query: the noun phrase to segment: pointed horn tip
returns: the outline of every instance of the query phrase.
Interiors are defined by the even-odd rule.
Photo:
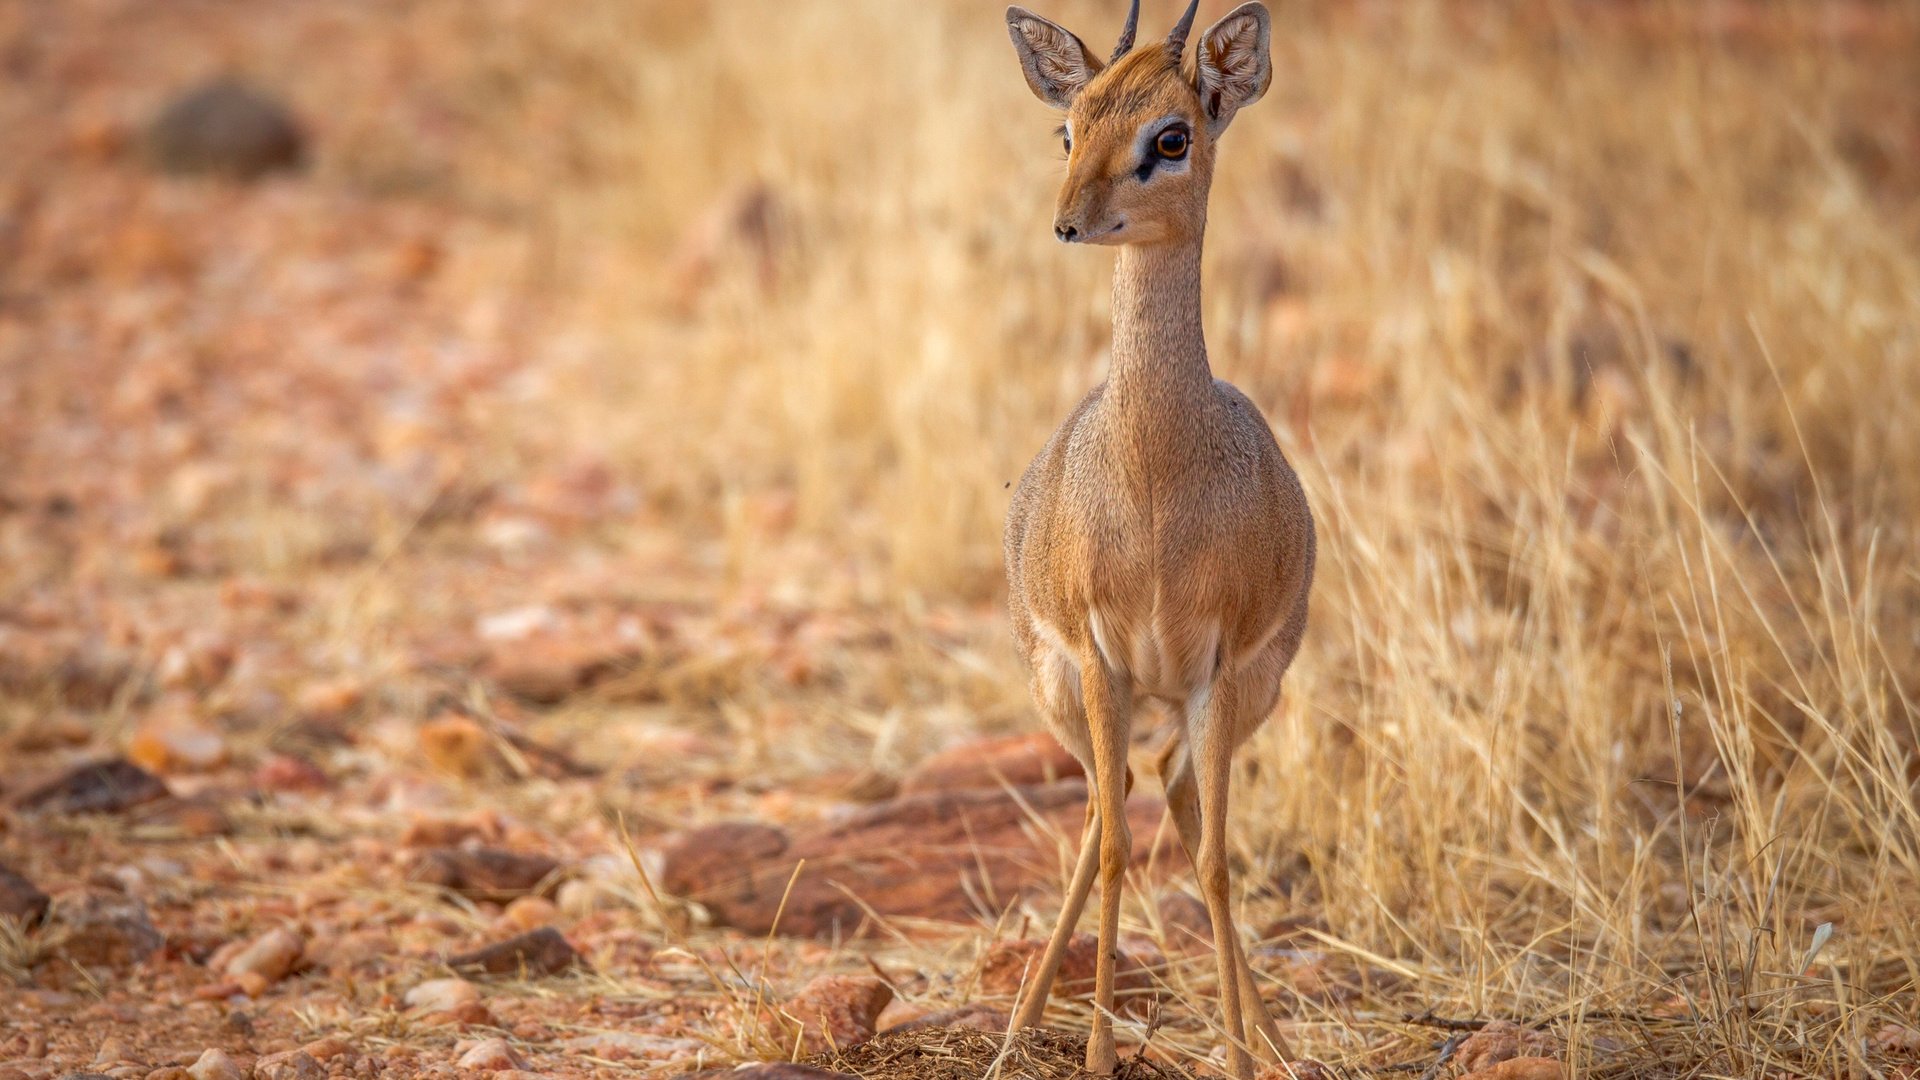
[[[1121,35],[1109,62],[1117,61],[1132,50],[1136,38],[1139,10],[1139,0],[1132,0],[1128,16]]]
[[[1198,0],[1189,0],[1188,5],[1168,37],[1166,42],[1168,49],[1176,54],[1183,54],[1186,40],[1190,32],[1197,13]]]

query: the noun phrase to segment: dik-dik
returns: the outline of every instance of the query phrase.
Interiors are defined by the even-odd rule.
[[[1231,1069],[1236,1078],[1252,1076],[1250,1050],[1272,1060],[1289,1055],[1259,996],[1232,920],[1226,836],[1232,754],[1267,719],[1304,634],[1315,555],[1314,525],[1300,484],[1257,407],[1210,371],[1201,320],[1202,242],[1217,144],[1239,110],[1260,98],[1271,80],[1269,15],[1260,3],[1245,3],[1202,34],[1190,62],[1185,48],[1197,6],[1194,0],[1166,39],[1134,49],[1139,2],[1134,1],[1118,46],[1105,63],[1064,27],[1017,7],[1007,10],[1008,27],[1028,84],[1039,99],[1066,113],[1067,176],[1058,198],[1053,232],[1061,242],[1116,247],[1110,376],[1080,402],[1028,467],[1011,504],[1004,544],[1015,638],[1032,671],[1032,693],[1049,727],[1092,776],[1086,832],[1059,922],[1014,1020],[1017,1028],[1038,1024],[1064,951],[1091,888],[1097,861],[1101,892],[1095,1020],[1085,1062],[1093,1074],[1110,1075],[1117,1065],[1110,1011],[1122,886],[1131,846],[1124,805],[1130,779],[1127,760],[1135,704],[1158,699],[1179,719],[1160,764],[1169,806],[1211,916]]]

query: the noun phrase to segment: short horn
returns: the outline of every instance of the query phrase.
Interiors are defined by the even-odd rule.
[[[1169,53],[1178,58],[1184,55],[1185,44],[1197,12],[1198,0],[1190,0],[1185,11],[1167,38],[1166,46]]]
[[[1109,62],[1117,61],[1131,51],[1135,41],[1139,11],[1139,0],[1132,0],[1129,13],[1121,35]]]

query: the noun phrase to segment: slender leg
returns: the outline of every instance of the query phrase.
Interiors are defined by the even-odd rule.
[[[1111,1076],[1117,1065],[1112,1019],[1118,930],[1124,877],[1131,850],[1131,838],[1125,812],[1128,743],[1131,714],[1131,684],[1123,677],[1109,673],[1097,651],[1089,647],[1081,665],[1083,693],[1095,767],[1094,790],[1100,821],[1100,860],[1101,898],[1094,1013],[1086,1060],[1087,1071],[1097,1076]]]
[[[1246,1049],[1244,1017],[1242,1011],[1242,966],[1230,903],[1230,872],[1225,846],[1236,700],[1232,678],[1217,678],[1209,694],[1188,713],[1188,739],[1197,783],[1201,825],[1196,871],[1213,926],[1224,1027],[1228,1036],[1229,1072],[1238,1080],[1252,1080],[1252,1063]]]
[[[1030,982],[1012,1025],[1015,1031],[1039,1024],[1068,943],[1073,935],[1091,888],[1100,845],[1100,822],[1094,793],[1089,792],[1086,821],[1081,846],[1061,911],[1038,969]]]
[[[1185,753],[1184,743],[1171,742],[1161,760],[1161,771],[1168,805],[1184,848],[1197,873],[1202,835],[1201,812],[1191,758]],[[1293,1059],[1293,1054],[1262,1001],[1237,933],[1233,933],[1234,962],[1238,970],[1244,1022],[1255,1056],[1274,1062]]]

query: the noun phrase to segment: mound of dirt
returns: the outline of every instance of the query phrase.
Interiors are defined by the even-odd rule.
[[[865,1080],[980,1080],[988,1075],[1005,1047],[1005,1035],[968,1028],[946,1027],[884,1033],[843,1053],[823,1055],[814,1063],[847,1073]],[[1087,1042],[1084,1037],[1042,1029],[1027,1029],[1016,1035],[997,1074],[1006,1080],[1069,1080],[1082,1077]],[[1122,1057],[1114,1080],[1192,1080],[1192,1075],[1176,1067],[1136,1057]]]

